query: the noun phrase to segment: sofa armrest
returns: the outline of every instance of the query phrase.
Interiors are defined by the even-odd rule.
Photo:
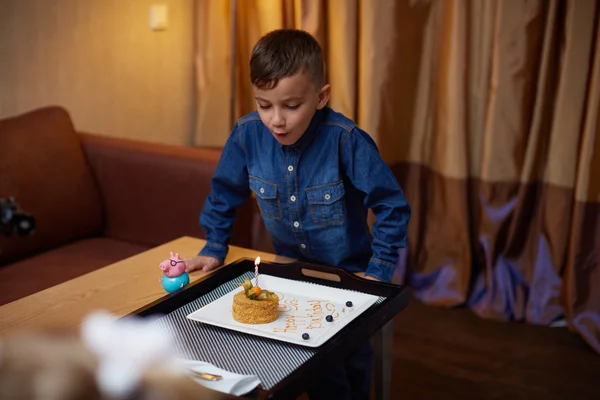
[[[212,149],[202,149],[142,142],[115,138],[80,132],[84,149],[101,193],[104,207],[105,225],[105,236],[130,242],[155,246],[182,236],[205,238],[205,234],[199,224],[200,213],[211,188],[211,179],[219,160],[221,151]],[[231,244],[250,248],[252,244],[252,207],[251,198],[238,209]]]

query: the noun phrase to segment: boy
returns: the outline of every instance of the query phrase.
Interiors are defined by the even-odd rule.
[[[395,178],[380,156],[373,140],[349,119],[327,107],[331,86],[325,83],[324,63],[320,46],[310,34],[297,30],[276,30],[262,37],[255,45],[250,59],[250,75],[258,110],[240,119],[228,139],[212,182],[212,190],[201,213],[200,222],[207,235],[207,243],[198,256],[185,260],[189,270],[211,270],[222,264],[227,253],[236,208],[244,202],[252,189],[277,254],[306,261],[343,268],[352,272],[364,272],[367,279],[390,282],[398,256],[398,248],[405,247],[410,208]],[[310,398],[370,398],[371,350],[366,342],[342,365],[335,369],[326,382],[315,382],[315,390],[308,390]],[[367,220],[368,207],[372,209],[377,220],[370,235]]]

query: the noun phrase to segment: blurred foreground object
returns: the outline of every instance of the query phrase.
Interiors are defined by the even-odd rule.
[[[157,328],[150,326],[151,322],[138,318],[118,318],[103,312],[95,312],[82,321],[81,335],[65,332],[20,332],[1,339],[0,344],[0,399],[23,400],[113,400],[124,399],[133,400],[142,399],[165,400],[209,399],[216,398],[213,392],[196,383],[173,364],[175,357],[169,335]]]

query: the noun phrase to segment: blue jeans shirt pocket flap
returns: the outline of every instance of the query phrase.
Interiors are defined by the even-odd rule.
[[[327,225],[345,220],[346,214],[346,209],[344,199],[345,191],[343,181],[339,181],[333,183],[310,187],[306,189],[307,197],[309,205],[311,217],[314,223],[321,225]]]
[[[262,214],[267,217],[275,219],[279,219],[282,217],[282,213],[277,190],[277,185],[256,177],[250,175],[249,179],[250,183],[250,189],[256,194],[257,202]]]

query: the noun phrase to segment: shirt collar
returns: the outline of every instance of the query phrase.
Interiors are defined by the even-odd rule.
[[[319,131],[319,127],[325,116],[327,106],[319,110],[316,111],[306,131],[297,142],[291,145],[283,146],[284,150],[286,148],[293,149],[299,152],[303,152],[314,139],[317,135]]]

